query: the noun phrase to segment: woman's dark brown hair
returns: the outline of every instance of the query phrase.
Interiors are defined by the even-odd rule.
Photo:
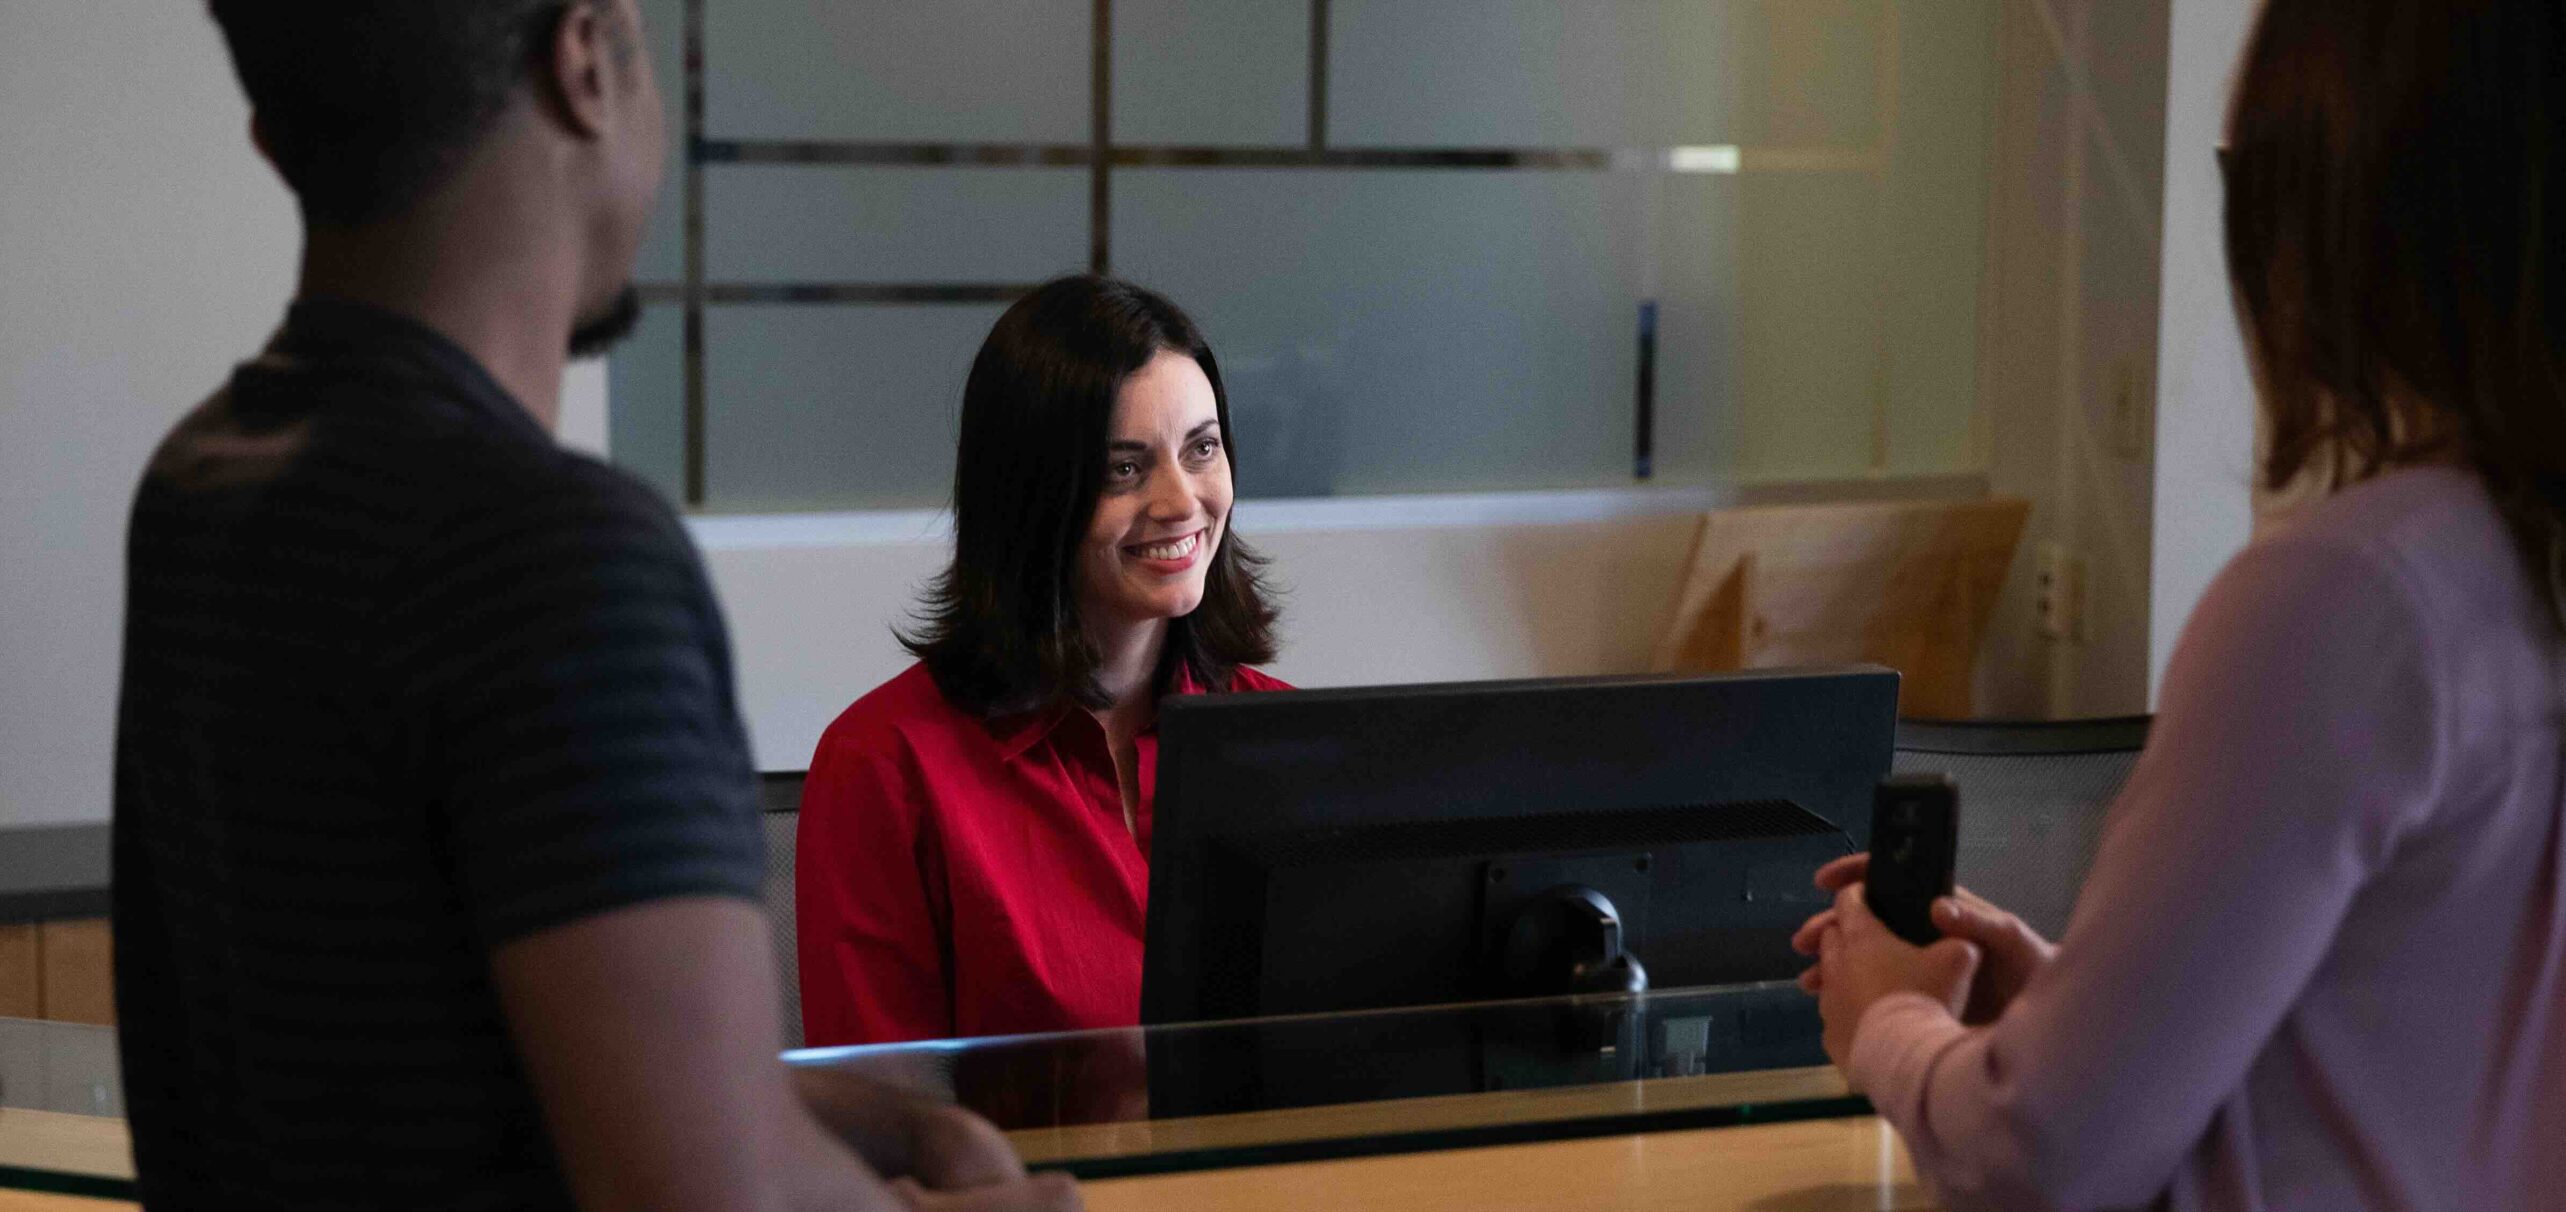
[[[2228,267],[2259,377],[2268,430],[2260,476],[2275,491],[2313,475],[2338,488],[2401,465],[2451,460],[2481,474],[2553,616],[2566,616],[2566,363],[2566,169],[2557,145],[2566,116],[2566,6],[2555,0],[2270,0],[2248,47],[2230,115],[2225,220]]]
[[[1083,628],[1075,595],[1077,553],[1102,491],[1113,406],[1124,383],[1162,350],[1196,361],[1212,387],[1224,453],[1235,469],[1230,411],[1217,361],[1195,324],[1168,299],[1127,282],[1085,274],[1049,282],[1012,305],[997,321],[974,361],[965,386],[954,489],[955,549],[953,562],[928,590],[917,629],[900,637],[954,703],[987,718],[1031,710],[1065,700],[1096,708],[1108,704],[1094,677],[1101,656]],[[1194,613],[1170,621],[1160,685],[1182,666],[1206,689],[1227,690],[1237,667],[1272,660],[1274,611],[1259,576],[1264,562],[1228,528],[1206,571],[1204,598]]]

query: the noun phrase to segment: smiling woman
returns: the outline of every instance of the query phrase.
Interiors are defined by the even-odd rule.
[[[1048,283],[1007,310],[984,343],[966,383],[955,483],[955,558],[929,591],[918,630],[902,638],[919,663],[851,705],[822,736],[804,788],[797,853],[797,912],[806,1043],[826,1045],[1132,1025],[1137,1019],[1154,790],[1156,705],[1163,695],[1280,688],[1248,664],[1272,659],[1274,615],[1257,577],[1261,561],[1228,531],[1234,493],[1229,412],[1217,362],[1193,323],[1166,298],[1117,280],[1083,275]]]

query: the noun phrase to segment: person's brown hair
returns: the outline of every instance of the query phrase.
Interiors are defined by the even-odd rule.
[[[2566,115],[2566,7],[2553,0],[2269,0],[2246,51],[2220,160],[2226,176],[2225,232],[2228,268],[2259,380],[2268,434],[2259,475],[2267,489],[2282,490],[2311,475],[2336,489],[2402,465],[2452,460],[2481,474],[2554,618],[2566,597],[2566,354],[2566,171],[2557,141]]]
[[[986,718],[1030,710],[1065,700],[1095,708],[1108,703],[1094,676],[1101,657],[1081,623],[1074,583],[1078,548],[1101,495],[1113,406],[1124,382],[1164,349],[1196,361],[1211,385],[1225,459],[1235,460],[1229,404],[1217,360],[1194,321],[1162,295],[1117,279],[1081,274],[1048,282],[1011,306],[997,321],[977,356],[965,384],[954,491],[954,560],[926,591],[915,629],[899,636],[954,703]],[[1170,621],[1160,688],[1183,666],[1204,689],[1228,691],[1237,667],[1272,660],[1277,613],[1260,575],[1265,561],[1227,527],[1206,572],[1203,600],[1193,613]]]

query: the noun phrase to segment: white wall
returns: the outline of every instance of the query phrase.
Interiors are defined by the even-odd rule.
[[[231,364],[258,345],[280,316],[298,254],[291,199],[249,148],[246,110],[204,6],[182,0],[0,0],[0,224],[0,826],[106,819],[122,594],[121,553],[126,505],[148,451],[177,416],[218,386]]]
[[[1743,503],[1901,496],[1976,496],[1985,490],[1981,477],[1954,475],[1749,490],[1670,490],[1246,503],[1238,510],[1237,531],[1271,559],[1274,579],[1283,590],[1282,654],[1268,671],[1303,687],[1642,672],[1671,609],[1701,510]],[[931,512],[888,515],[700,518],[692,523],[731,625],[743,706],[761,769],[803,769],[824,727],[847,703],[910,663],[890,634],[950,552],[941,518]]]
[[[2183,237],[2166,241],[2162,273],[2161,373],[2154,500],[2155,567],[2150,608],[2150,701],[2182,625],[2220,567],[2247,541],[2251,530],[2254,394],[2231,301],[2219,238],[2223,194],[2212,151],[2221,140],[2233,72],[2258,5],[2255,0],[2174,0],[2167,91],[2165,228]]]

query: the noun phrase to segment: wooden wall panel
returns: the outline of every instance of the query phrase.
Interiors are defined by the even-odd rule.
[[[0,925],[0,1017],[34,1019],[41,1015],[41,990],[38,937],[38,927],[31,925]]]
[[[40,928],[43,1002],[42,1017],[57,1021],[113,1026],[115,1021],[111,961],[111,937],[106,919],[45,922]]]

